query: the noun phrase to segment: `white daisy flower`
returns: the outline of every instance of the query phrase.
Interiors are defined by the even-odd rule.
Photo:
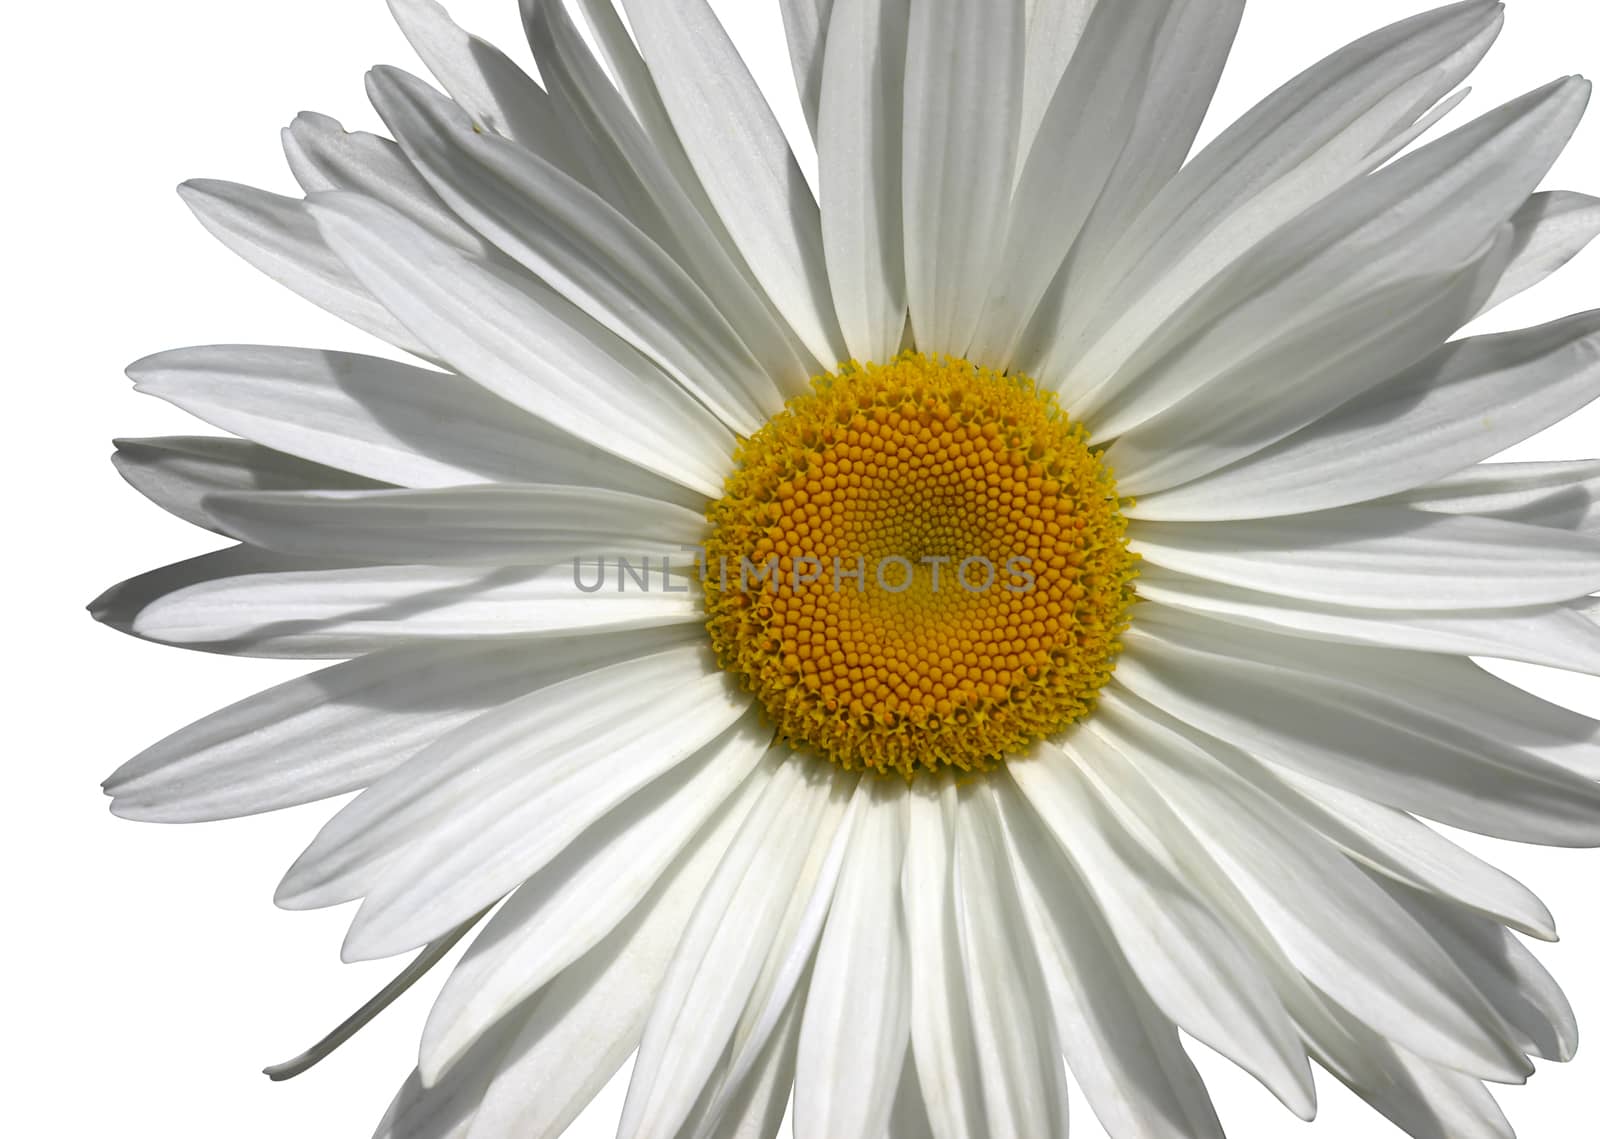
[[[1556,847],[1600,845],[1600,730],[1494,677],[1473,656],[1600,672],[1600,463],[1484,463],[1600,395],[1600,314],[1499,335],[1449,339],[1478,314],[1547,277],[1600,231],[1600,200],[1538,187],[1582,115],[1589,85],[1563,78],[1418,147],[1501,28],[1498,4],[1468,0],[1378,31],[1310,68],[1185,162],[1232,41],[1243,0],[785,0],[795,77],[817,146],[817,194],[707,0],[524,0],[539,83],[428,0],[390,0],[402,27],[447,94],[390,67],[368,77],[391,141],[304,114],[283,135],[303,201],[212,181],[183,188],[200,221],[236,252],[305,297],[418,358],[417,364],[291,347],[190,347],[134,364],[136,384],[232,435],[123,442],[121,471],[159,505],[238,544],[115,587],[94,606],[100,619],[146,639],[215,652],[344,661],[223,710],[155,745],[107,781],[117,814],[161,822],[236,817],[356,792],[288,872],[277,900],[292,909],[361,901],[344,950],[351,961],[421,952],[376,1002],[280,1076],[314,1062],[471,932],[476,935],[431,1012],[416,1071],[377,1132],[386,1139],[554,1139],[635,1051],[623,1139],[773,1136],[790,1098],[799,1139],[1065,1136],[1068,1067],[1113,1139],[1223,1134],[1180,1031],[1234,1060],[1302,1118],[1314,1114],[1313,1062],[1421,1139],[1510,1135],[1482,1081],[1515,1083],[1576,1046],[1572,1010],[1515,934],[1553,938],[1551,915],[1532,894],[1423,822]]]

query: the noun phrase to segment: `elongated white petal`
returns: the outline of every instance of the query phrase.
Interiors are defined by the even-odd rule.
[[[832,295],[845,342],[852,357],[862,361],[888,361],[897,354],[904,336],[907,312],[902,183],[905,57],[909,15],[908,0],[828,0],[833,6],[825,59],[818,136],[821,224]],[[809,7],[814,0],[796,0],[801,7]]]
[[[556,483],[602,487],[697,505],[704,500],[685,488],[587,444],[457,375],[349,353],[264,346],[218,346],[181,349],[145,358],[128,368],[137,390],[163,398],[217,426],[292,455],[382,481],[412,487],[444,487],[480,482]]]
[[[1242,776],[1229,770],[1191,740],[1121,706],[1107,706],[1085,730],[1112,743],[1111,762],[1129,767],[1149,782],[1194,833],[1270,931],[1288,958],[1315,986],[1386,1037],[1427,1058],[1485,1078],[1519,1079],[1527,1074],[1526,1060],[1511,1042],[1507,1028],[1448,955],[1412,918],[1338,851]],[[1303,905],[1309,890],[1318,893],[1320,905]]]
[[[917,1076],[913,1058],[908,1053],[887,1131],[887,1139],[936,1139],[928,1113],[925,1096]]]
[[[1235,935],[1190,888],[1130,835],[1084,774],[1077,759],[1043,745],[1023,761],[1008,764],[1008,771],[1083,879],[1151,998],[1175,1023],[1251,1072],[1298,1114],[1309,1119],[1315,1108],[1310,1068],[1290,1020],[1259,966]]]
[[[547,82],[586,130],[593,146],[612,152],[647,205],[630,216],[657,216],[661,223],[644,227],[690,271],[787,396],[798,394],[819,365],[799,343],[745,263],[704,190],[676,134],[659,91],[611,0],[579,0],[610,73],[601,66],[563,4],[540,3],[529,19],[530,38]]]
[[[829,94],[824,63],[825,47],[831,34],[833,13],[839,6],[838,0],[779,0],[793,70],[802,108],[814,135],[821,136],[821,105]]]
[[[668,591],[671,584],[654,575],[647,593],[616,566],[561,566],[539,570],[495,570],[449,567],[306,568],[306,561],[258,552],[253,559],[240,555],[139,582],[135,590],[104,601],[108,622],[127,624],[133,634],[151,640],[246,655],[340,659],[411,642],[481,637],[553,636],[564,633],[621,631],[701,621],[700,608],[691,596]],[[602,581],[596,592],[585,592],[585,588]]]
[[[1482,464],[1402,495],[1396,499],[1412,507],[1435,512],[1476,514],[1529,524],[1592,532],[1600,522],[1600,460],[1586,460],[1571,462],[1500,463]]]
[[[1217,520],[1301,513],[1371,500],[1406,491],[1473,465],[1563,419],[1600,396],[1600,314],[1590,313],[1524,331],[1457,341],[1293,435],[1235,465],[1173,489],[1143,493],[1131,516],[1150,519]]]
[[[1557,157],[1584,110],[1590,88],[1581,80],[1563,80],[1528,94],[1331,196],[1237,260],[1170,320],[1124,355],[1110,346],[1082,360],[1075,374],[1098,386],[1073,402],[1082,416],[1094,415],[1099,438],[1115,437],[1205,387],[1209,381],[1277,344],[1284,344],[1407,281],[1455,270],[1477,256],[1507,223]]]
[[[687,646],[611,666],[555,684],[469,722],[370,787],[329,822],[283,880],[279,903],[303,909],[366,894],[344,945],[347,960],[392,956],[432,937],[501,898],[549,863],[604,813],[690,757],[738,719],[748,705],[698,646]],[[644,711],[676,680],[672,710],[651,717]]]
[[[677,643],[693,642],[691,630],[663,630],[636,634],[566,638],[544,643],[448,643],[374,653],[280,685],[219,711],[162,740],[122,766],[104,783],[117,815],[150,821],[185,822],[234,817],[302,804],[360,789],[399,766],[423,747],[484,712],[557,680]]]
[[[497,1059],[494,1079],[476,1112],[471,1137],[490,1139],[512,1134],[532,1139],[557,1139],[622,1065],[638,1043],[648,1013],[690,915],[745,816],[736,808],[701,833],[630,917],[593,950],[563,972],[507,1021],[520,1027]],[[445,1076],[470,1071],[480,1060],[471,1053]]]
[[[707,1110],[698,1104],[685,1125],[685,1134],[715,1139],[777,1139],[790,1103],[796,1075],[803,993],[798,991],[791,996],[789,1006],[750,1064],[750,1069],[726,1103]]]
[[[1125,0],[1096,6],[1077,50],[1038,125],[1032,150],[1021,154],[999,269],[993,281],[969,355],[988,361],[1009,361],[1016,342],[1054,279],[1123,153],[1138,119],[1139,103],[1160,30],[1172,7],[1171,0]]]
[[[1484,306],[1486,311],[1539,284],[1573,259],[1600,233],[1600,199],[1566,191],[1535,193],[1513,218],[1517,238],[1514,256],[1498,286]]]
[[[241,440],[221,437],[187,436],[117,440],[113,462],[118,472],[135,489],[163,509],[196,526],[222,532],[219,522],[207,511],[202,501],[209,495],[221,492],[260,490],[272,491],[377,489],[385,484]]]
[[[1115,244],[1104,257],[1078,265],[1071,298],[1037,353],[1044,362],[1035,373],[1061,382],[1064,394],[1082,393],[1115,368],[1225,267],[1310,207],[1379,164],[1372,152],[1390,135],[1451,89],[1479,59],[1499,30],[1501,16],[1492,4],[1473,3],[1424,14],[1367,36],[1320,62],[1267,97],[1174,176],[1134,224],[1114,236]]]
[[[1386,804],[1470,830],[1545,845],[1591,846],[1600,841],[1600,788],[1531,748],[1476,731],[1466,701],[1417,684],[1398,686],[1385,672],[1395,664],[1380,651],[1296,642],[1288,654],[1278,639],[1207,621],[1192,629],[1149,612],[1128,638],[1129,650],[1119,663],[1116,682],[1180,719],[1259,758]],[[1504,729],[1514,721],[1490,715]]]
[[[1186,574],[1272,594],[1335,605],[1430,610],[1513,608],[1566,601],[1600,589],[1600,539],[1545,528],[1462,515],[1445,515],[1393,507],[1364,505],[1293,517],[1222,523],[1139,522],[1129,547],[1153,563]]]
[[[1019,153],[1025,161],[1032,148],[1041,123],[1068,66],[1079,46],[1084,29],[1095,6],[1095,0],[1028,0],[1023,102],[1019,126]]]
[[[1222,1139],[1222,1128],[1201,1077],[1182,1046],[1177,1028],[1149,998],[1073,866],[1064,859],[1010,781],[997,779],[994,786],[1005,824],[1009,853],[1025,917],[1039,956],[1067,1063],[1111,1139]]]
[[[423,490],[255,492],[219,495],[206,500],[216,517],[247,541],[283,553],[361,562],[495,566],[550,565],[576,558],[668,559],[702,539],[707,524],[702,514],[658,500],[608,490],[544,485],[466,487]],[[680,559],[686,568],[692,557],[684,553]]]
[[[1140,574],[1139,595],[1146,600],[1250,628],[1332,642],[1450,654],[1490,656],[1582,672],[1600,672],[1600,630],[1570,606],[1554,605],[1522,609],[1427,611],[1356,608],[1291,599],[1176,573],[1151,565]]]
[[[327,243],[303,201],[217,180],[193,180],[180,186],[180,195],[205,228],[241,258],[285,287],[359,329],[419,357],[432,358],[430,351],[359,281]]]
[[[335,191],[355,191],[393,207],[442,238],[480,256],[490,256],[492,248],[481,235],[450,210],[408,160],[396,142],[364,131],[347,132],[335,118],[304,111],[281,133],[286,156],[296,179],[307,194]]]
[[[710,200],[761,285],[814,356],[825,361],[844,359],[844,349],[829,294],[817,204],[776,120],[707,0],[625,0],[624,7],[673,125]]]
[[[911,1050],[923,1087],[929,1119],[935,1139],[960,1139],[980,1132],[983,1125],[979,1070],[965,974],[962,970],[952,872],[957,791],[953,779],[918,779],[909,795],[908,838],[902,889],[908,934],[910,977],[915,997],[911,1011]]]
[[[1017,158],[1025,57],[1025,9],[1023,0],[929,0],[912,5],[907,48],[903,169],[906,276],[911,318],[919,348],[925,352],[964,355],[977,329],[981,310],[1001,262]]]
[[[513,139],[530,150],[561,165],[578,165],[555,121],[548,94],[498,48],[456,26],[442,5],[432,0],[389,0],[390,10],[417,54],[449,93],[482,127]]]
[[[821,939],[804,1008],[798,1057],[795,1132],[797,1139],[879,1139],[888,1125],[910,1032],[911,991],[907,965],[908,949],[900,898],[901,863],[905,855],[907,809],[905,788],[865,779],[858,786],[853,832]]]
[[[435,1002],[423,1034],[420,1069],[430,1082],[456,1061],[500,1018],[547,984],[611,932],[636,907],[694,837],[712,819],[731,809],[743,817],[775,763],[756,768],[770,751],[771,736],[751,713],[681,768],[649,786],[593,826],[551,864],[517,889],[491,918],[455,969]]]
[[[750,813],[699,904],[658,993],[641,1045],[618,1135],[625,1139],[674,1135],[695,1104],[720,1059],[761,972],[770,940],[781,927],[793,888],[802,879],[814,848],[829,846],[851,786],[800,755],[784,763]]]
[[[1060,1045],[1047,1006],[1047,992],[1031,936],[1021,911],[992,792],[982,785],[962,792],[956,815],[953,878],[959,944],[968,986],[988,1132],[995,1135],[1065,1135],[1068,1123],[1067,1089]]]
[[[700,287],[659,245],[600,197],[550,163],[505,140],[478,132],[455,105],[405,73],[383,67],[369,74],[368,86],[375,104],[417,168],[448,205],[511,256],[616,335],[648,355],[737,432],[751,435],[782,403],[777,390]]]
[[[1155,493],[1201,478],[1243,460],[1368,392],[1385,372],[1409,367],[1430,355],[1476,311],[1506,265],[1510,252],[1510,226],[1503,226],[1495,240],[1460,265],[1443,272],[1405,279],[1380,289],[1323,322],[1315,322],[1239,366],[1220,373],[1199,391],[1179,400],[1128,431],[1106,453],[1106,463],[1118,472],[1123,493],[1136,496]],[[1259,393],[1276,380],[1272,395],[1250,402],[1245,393]]]
[[[354,195],[319,195],[313,206],[321,229],[343,260],[395,313],[461,371],[496,394],[605,451],[712,496],[718,494],[732,440],[725,428],[643,357],[547,287],[471,259],[388,208]]]
[[[1489,919],[1462,911],[1437,899],[1427,898],[1385,883],[1395,900],[1441,944],[1513,1030],[1522,1049],[1535,1057],[1563,1063],[1575,1057],[1578,1041],[1578,1026],[1572,1006],[1552,977],[1514,934]]]

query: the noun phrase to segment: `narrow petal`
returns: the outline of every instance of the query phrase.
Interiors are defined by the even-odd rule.
[[[781,406],[780,394],[697,283],[661,247],[603,199],[553,165],[508,141],[476,131],[457,106],[417,80],[391,68],[379,68],[369,74],[369,91],[378,110],[432,188],[473,227],[605,327],[647,355],[735,431],[748,435]]]
[[[1129,547],[1155,565],[1229,585],[1325,604],[1439,611],[1527,607],[1571,600],[1600,589],[1600,539],[1546,528],[1465,515],[1445,515],[1385,506],[1364,505],[1293,517],[1223,523],[1138,522]]]
[[[953,878],[959,944],[966,974],[989,1135],[1066,1135],[1068,1125],[1067,1089],[1060,1044],[1046,1006],[1047,993],[1032,939],[1021,912],[991,791],[981,786],[962,792],[957,812]]]
[[[850,355],[860,361],[887,361],[897,355],[904,336],[907,314],[902,183],[905,59],[909,14],[908,0],[827,0],[833,7],[825,61],[818,135],[821,223],[832,295]],[[815,0],[795,0],[800,7],[809,7]]]
[[[138,391],[157,396],[214,425],[291,455],[385,482],[414,487],[444,487],[483,482],[553,483],[602,487],[698,505],[705,499],[670,481],[587,444],[458,375],[356,354],[264,346],[214,346],[173,350],[143,359],[128,368]]]
[[[1095,0],[1030,0],[1028,5],[1023,100],[1019,129],[1019,154],[1025,158],[1032,149],[1041,123],[1065,72],[1081,41],[1084,29],[1095,6]]]
[[[831,33],[833,10],[838,7],[838,0],[780,0],[780,8],[793,69],[802,107],[814,136],[820,136],[821,106],[827,94],[824,65],[825,46]]]
[[[846,358],[829,294],[818,207],[776,119],[721,24],[705,0],[624,0],[624,6],[667,111],[707,194],[757,279],[813,355],[827,363]]]
[[[999,268],[1017,159],[1026,45],[1024,0],[930,0],[912,6],[907,53],[903,169],[907,289],[917,344],[924,352],[964,355],[976,331],[981,310]]]
[[[864,779],[857,787],[853,831],[820,943],[804,1008],[798,1057],[795,1132],[797,1139],[879,1139],[887,1127],[909,1039],[911,994],[907,964],[907,938],[901,915],[900,877],[906,839],[906,791],[889,784]]]
[[[1497,288],[1485,305],[1488,310],[1539,284],[1563,267],[1587,247],[1600,232],[1600,199],[1567,191],[1535,193],[1513,218],[1517,236],[1514,256]]]
[[[1038,952],[1067,1063],[1111,1139],[1223,1139],[1223,1131],[1202,1078],[1182,1046],[1178,1029],[1151,1001],[1082,882],[1009,781],[996,781],[995,793],[1001,805],[1010,856],[1026,921]]]
[[[181,185],[179,194],[205,228],[242,259],[300,296],[359,329],[421,358],[433,358],[427,348],[359,281],[327,243],[303,201],[217,180],[194,180]]]
[[[547,485],[477,486],[426,490],[251,492],[213,496],[206,504],[216,517],[247,541],[283,553],[356,562],[484,566],[550,565],[576,558],[670,559],[675,553],[692,548],[705,536],[704,514],[654,499],[607,490]],[[681,555],[682,568],[692,568],[690,554]]]
[[[1572,462],[1484,463],[1400,496],[1396,499],[1414,508],[1436,512],[1475,514],[1510,521],[1591,533],[1600,527],[1600,460],[1584,460]]]
[[[657,580],[648,591],[630,592],[620,568],[562,566],[540,570],[497,570],[445,567],[308,568],[305,561],[239,547],[241,553],[185,565],[131,582],[97,604],[99,618],[153,641],[250,656],[342,658],[414,642],[484,637],[555,636],[563,633],[620,631],[699,622],[699,605]],[[594,593],[585,591],[591,582],[604,580]]]
[[[1007,770],[1091,891],[1114,935],[1154,1001],[1177,1025],[1251,1072],[1302,1118],[1311,1118],[1315,1103],[1310,1069],[1292,1023],[1257,961],[1213,910],[1128,831],[1083,772],[1078,759],[1043,746],[1025,761],[1011,763]]]
[[[302,909],[367,895],[345,942],[346,960],[362,960],[394,955],[434,937],[506,895],[548,864],[609,810],[692,756],[736,721],[749,706],[722,673],[709,666],[704,648],[690,644],[561,681],[467,723],[374,785],[336,814],[292,868],[279,891],[279,903]],[[647,714],[648,705],[660,709],[662,688],[677,681],[670,711]]]
[[[1372,34],[1333,54],[1275,91],[1176,173],[1134,224],[1115,235],[1105,255],[1076,266],[1071,296],[1038,352],[1035,375],[1061,378],[1064,395],[1087,390],[1097,378],[1079,366],[1087,353],[1112,370],[1225,267],[1313,205],[1380,164],[1373,150],[1461,81],[1494,39],[1503,18],[1493,4],[1470,2],[1418,16]]]
[[[287,682],[210,715],[155,744],[118,769],[104,784],[116,814],[146,821],[187,822],[236,817],[312,802],[363,788],[394,769],[429,744],[482,713],[558,680],[693,638],[689,632],[667,631],[567,638],[545,643],[444,643],[372,654]]]
[[[560,856],[513,893],[489,921],[450,976],[433,1007],[422,1037],[421,1071],[431,1083],[495,1023],[600,942],[632,912],[700,831],[731,811],[741,819],[777,763],[773,760],[757,767],[770,752],[771,731],[763,732],[753,712],[679,769],[646,788],[589,829]]]
[[[1522,331],[1456,341],[1292,435],[1234,465],[1172,489],[1143,493],[1130,514],[1141,519],[1218,520],[1293,514],[1343,506],[1405,492],[1478,463],[1578,411],[1600,395],[1600,313],[1588,313]]]
[[[1428,611],[1358,608],[1291,599],[1176,573],[1151,565],[1141,572],[1138,589],[1143,600],[1259,630],[1341,643],[1459,655],[1486,656],[1583,672],[1600,672],[1600,630],[1570,606],[1553,605],[1521,609]]]
[[[113,462],[119,474],[136,490],[164,510],[196,526],[223,533],[220,523],[206,510],[202,500],[215,493],[258,490],[275,491],[377,489],[384,484],[235,438],[183,436],[117,440]]]
[[[780,768],[750,814],[701,899],[658,994],[640,1047],[619,1132],[621,1139],[674,1135],[711,1079],[763,968],[769,945],[782,924],[791,893],[802,878],[814,848],[830,845],[849,795],[849,784],[813,766],[806,757],[793,757]]]

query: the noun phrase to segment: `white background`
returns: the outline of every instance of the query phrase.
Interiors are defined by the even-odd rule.
[[[113,820],[95,786],[124,757],[205,712],[300,671],[293,663],[214,659],[136,642],[91,624],[81,607],[111,581],[211,548],[212,540],[164,516],[121,484],[106,461],[110,438],[199,431],[169,407],[134,395],[120,373],[126,362],[164,347],[252,341],[381,350],[238,263],[191,221],[171,187],[191,175],[227,178],[290,192],[275,133],[301,108],[331,113],[353,128],[378,126],[362,95],[361,73],[379,61],[418,67],[379,0],[277,0],[264,4],[177,0],[88,4],[35,1],[9,10],[3,75],[9,109],[5,153],[6,498],[14,535],[6,565],[6,753],[0,805],[7,926],[3,939],[5,1131],[24,1136],[150,1135],[171,1139],[367,1136],[406,1071],[432,987],[426,983],[326,1065],[290,1085],[270,1085],[258,1069],[298,1051],[385,981],[393,966],[336,963],[345,912],[285,915],[269,904],[276,877],[331,812],[331,805],[234,823],[168,829]],[[1416,0],[1254,0],[1207,133],[1327,50],[1424,5]],[[1600,16],[1591,0],[1510,0],[1510,26],[1453,123],[1566,71],[1600,71]],[[1562,921],[1565,943],[1540,953],[1564,982],[1587,1026],[1600,1032],[1600,856],[1475,843],[1541,892]],[[1531,1087],[1502,1094],[1524,1139],[1593,1135],[1600,1046],[1566,1068],[1544,1065]],[[725,0],[719,5],[792,126],[797,118],[773,0]],[[1235,1139],[1276,1139],[1300,1127],[1248,1080],[1205,1054],[1200,1059]],[[1600,254],[1592,251],[1557,279],[1494,315],[1502,327],[1600,306]],[[1323,1080],[1322,1139],[1376,1139],[1394,1132],[1330,1080]],[[1600,451],[1600,409],[1594,409],[1517,451],[1520,457],[1573,458]],[[523,57],[514,0],[455,0],[457,19]],[[1600,113],[1594,115],[1550,183],[1600,193]],[[1550,697],[1600,713],[1600,684],[1523,672]],[[609,1136],[622,1089],[616,1083],[571,1134]],[[1078,1099],[1074,1134],[1102,1135]]]

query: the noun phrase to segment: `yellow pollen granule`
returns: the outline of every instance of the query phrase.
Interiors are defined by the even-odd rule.
[[[1135,569],[1114,480],[1077,425],[1030,378],[982,369],[968,362],[907,353],[889,365],[848,365],[820,378],[739,448],[723,497],[710,506],[705,571],[708,629],[720,661],[758,697],[784,738],[845,768],[904,774],[947,768],[986,770],[1087,715],[1111,675],[1132,601]]]

